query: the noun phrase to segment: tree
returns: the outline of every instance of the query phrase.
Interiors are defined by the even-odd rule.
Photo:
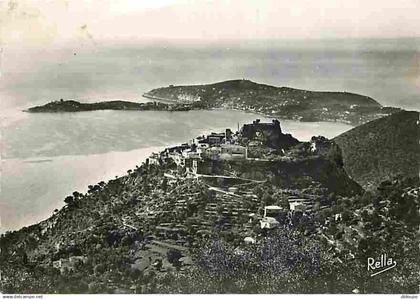
[[[162,181],[162,183],[161,187],[164,192],[166,192],[168,187],[168,181],[166,177],[164,177]]]
[[[320,209],[320,203],[321,202],[317,201],[314,203],[313,210],[314,212],[318,212]]]
[[[76,191],[75,190],[72,194],[75,199],[79,199],[77,198],[81,197],[82,194]]]
[[[73,205],[74,203],[74,197],[72,196],[67,196],[64,200],[65,203],[69,206]]]
[[[186,207],[187,211],[187,215],[188,217],[193,215],[198,212],[198,207],[197,203],[193,202],[188,202]]]
[[[350,221],[352,218],[352,213],[348,210],[344,210],[341,214],[342,220],[346,223],[350,222]]]
[[[267,192],[266,192],[263,194],[262,201],[265,205],[270,205],[274,203],[274,200],[272,196]]]
[[[285,197],[281,197],[280,202],[279,200],[279,205],[284,209],[287,211],[290,211],[290,205],[288,199]]]
[[[103,273],[106,269],[106,266],[102,263],[98,263],[100,264],[96,264],[94,267],[94,271],[95,275],[99,275]]]
[[[92,185],[88,185],[88,193],[92,193],[94,190],[94,186]]]
[[[329,204],[335,203],[337,201],[336,194],[333,192],[328,195],[328,200]]]
[[[344,198],[342,202],[343,206],[347,209],[351,208],[352,206],[352,200],[351,200],[348,198]]]
[[[181,264],[182,263],[178,260],[183,256],[179,250],[173,249],[169,249],[167,252],[167,258],[169,262],[173,265],[178,268]]]
[[[372,203],[373,199],[374,196],[372,192],[368,191],[365,191],[367,192],[364,192],[361,198],[361,201],[362,205],[366,206],[367,205],[371,203]]]

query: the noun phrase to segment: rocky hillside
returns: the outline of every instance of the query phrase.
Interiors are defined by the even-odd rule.
[[[203,166],[202,170],[209,174],[217,174],[221,175],[234,172],[243,178],[257,180],[266,180],[271,184],[279,188],[284,189],[314,190],[321,189],[328,194],[333,193],[343,196],[353,196],[362,192],[360,185],[350,178],[343,167],[341,152],[335,147],[330,149],[325,153],[319,154],[310,152],[309,143],[304,143],[292,148],[286,152],[286,156],[268,160],[260,159],[236,162],[234,161],[219,161],[211,163],[206,170]]]
[[[417,177],[419,173],[419,157],[420,153],[419,142],[419,112],[411,111],[402,111],[383,118],[378,119],[365,124],[348,131],[333,139],[341,147],[343,154],[344,166],[346,170],[353,179],[365,187],[375,186],[380,182],[398,175],[410,177]]]
[[[8,232],[0,238],[0,264],[3,272],[0,291],[11,293],[137,293],[160,292],[162,284],[155,284],[168,273],[188,273],[197,253],[209,240],[218,239],[224,240],[232,246],[244,245],[245,237],[263,238],[263,232],[259,229],[265,206],[276,204],[284,207],[282,224],[294,223],[302,234],[317,235],[315,222],[308,220],[313,206],[315,212],[334,203],[339,196],[351,196],[359,194],[362,190],[359,185],[350,179],[342,168],[342,160],[339,148],[325,138],[314,141],[316,148],[312,148],[311,143],[302,143],[286,148],[273,148],[265,145],[264,139],[274,140],[272,134],[258,134],[258,140],[249,140],[253,135],[231,137],[237,144],[223,144],[229,149],[243,148],[240,144],[247,142],[253,150],[253,158],[223,159],[202,158],[197,166],[200,171],[194,177],[187,169],[176,162],[180,155],[174,152],[177,147],[160,152],[158,160],[150,158],[138,168],[127,171],[128,175],[91,186],[86,194],[75,192],[64,199],[66,205],[46,220],[15,232]],[[254,128],[260,132],[267,132],[269,124],[254,123]],[[301,201],[295,213],[290,213],[290,202]],[[282,134],[276,123],[271,125],[278,134]],[[252,142],[261,144],[251,146]]]
[[[199,103],[208,108],[230,108],[258,112],[288,119],[298,119],[304,121],[338,121],[355,124],[360,124],[387,114],[394,111],[394,108],[385,108],[373,99],[367,96],[345,92],[323,92],[303,90],[286,87],[278,87],[257,83],[247,80],[233,80],[206,85],[172,86],[154,89],[143,95],[152,99],[185,103]]]

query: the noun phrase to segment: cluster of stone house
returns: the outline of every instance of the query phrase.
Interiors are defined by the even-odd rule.
[[[212,133],[206,136],[205,135],[197,137],[188,143],[166,149],[159,154],[155,153],[149,157],[149,163],[154,164],[158,164],[171,160],[178,166],[185,169],[189,173],[195,174],[198,172],[199,162],[206,160],[214,161],[227,160],[246,160],[248,157],[247,147],[237,144],[237,135],[234,135],[230,129],[226,129],[225,133]]]
[[[248,146],[252,147],[259,146],[267,146],[273,148],[282,149],[299,142],[288,134],[283,134],[280,127],[280,122],[277,120],[267,123],[263,123],[258,119],[251,124],[245,124],[238,132],[234,133],[228,128],[223,132],[200,136],[187,143],[168,148],[159,154],[154,154],[149,157],[149,163],[158,164],[172,160],[176,165],[186,169],[190,173],[196,174],[199,170],[200,162],[205,161],[239,161],[249,159],[248,154]]]
[[[264,208],[264,213],[263,217],[260,221],[260,225],[261,229],[271,229],[280,226],[279,219],[285,219],[290,216],[296,213],[302,213],[302,214],[310,212],[313,206],[314,200],[311,198],[303,198],[292,195],[290,195],[288,199],[289,206],[289,210],[287,210],[282,207],[274,205],[266,206]]]
[[[216,177],[220,179],[232,180],[237,179],[235,174],[222,175],[206,174],[210,172],[205,167],[216,161],[235,161],[256,160],[248,156],[248,148],[254,147],[267,146],[272,148],[281,149],[285,146],[296,143],[293,137],[283,134],[280,127],[280,123],[276,120],[270,123],[262,123],[257,120],[250,124],[245,125],[238,132],[234,133],[229,129],[221,133],[213,133],[197,137],[189,142],[169,148],[158,154],[153,154],[149,159],[149,164],[160,164],[173,163],[186,172],[187,177]],[[283,190],[287,195],[290,210],[277,206],[265,206],[263,215],[258,215],[244,205],[245,199],[249,201],[258,201],[257,196],[247,189],[239,190],[234,186],[223,188],[207,185],[207,189],[217,192],[215,202],[209,202],[205,204],[204,218],[199,218],[194,221],[193,217],[189,219],[189,226],[196,230],[196,235],[210,235],[216,220],[221,216],[225,216],[230,220],[222,224],[225,228],[234,227],[236,231],[243,231],[246,237],[245,243],[254,243],[255,239],[252,235],[252,231],[255,226],[260,226],[261,229],[273,229],[290,220],[292,215],[309,213],[313,207],[314,199],[299,192],[295,194],[290,190]],[[175,243],[181,245],[185,243],[188,234],[185,226],[177,223],[159,223],[156,227],[156,237],[162,240],[170,240]],[[174,211],[183,211],[191,200],[188,196],[178,196],[174,205]],[[170,170],[163,175],[169,179],[167,183],[175,183],[180,177],[179,169],[177,170]],[[249,215],[249,221],[243,225],[242,215]],[[254,180],[247,180],[247,183],[262,183]],[[322,148],[322,140],[320,140],[318,149]]]

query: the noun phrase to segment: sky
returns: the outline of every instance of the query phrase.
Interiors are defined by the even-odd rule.
[[[352,38],[376,37],[380,38],[413,37],[420,36],[420,0],[297,0],[159,0],[37,0],[0,0],[0,42],[2,47],[7,46],[24,48],[54,45],[70,42],[90,42],[94,43],[145,40],[209,40],[264,39]]]

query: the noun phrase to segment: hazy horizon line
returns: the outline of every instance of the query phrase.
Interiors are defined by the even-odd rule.
[[[206,39],[202,38],[139,38],[128,39],[124,38],[118,39],[106,39],[87,41],[68,40],[57,42],[47,45],[27,45],[24,47],[14,44],[0,43],[0,51],[7,48],[12,49],[18,48],[22,50],[50,49],[59,48],[76,47],[91,48],[107,46],[106,47],[142,45],[147,46],[183,45],[200,46],[212,46],[247,45],[259,47],[279,46],[288,47],[293,47],[293,44],[285,44],[281,42],[291,42],[302,43],[307,42],[314,43],[327,43],[341,42],[336,45],[342,47],[346,41],[351,42],[368,42],[379,41],[386,42],[405,41],[411,43],[415,43],[420,51],[420,35],[418,36],[407,36],[385,37],[374,36],[370,37],[315,37],[305,38],[301,37],[289,38],[220,38],[222,39],[210,38]],[[398,43],[397,46],[405,46]]]

